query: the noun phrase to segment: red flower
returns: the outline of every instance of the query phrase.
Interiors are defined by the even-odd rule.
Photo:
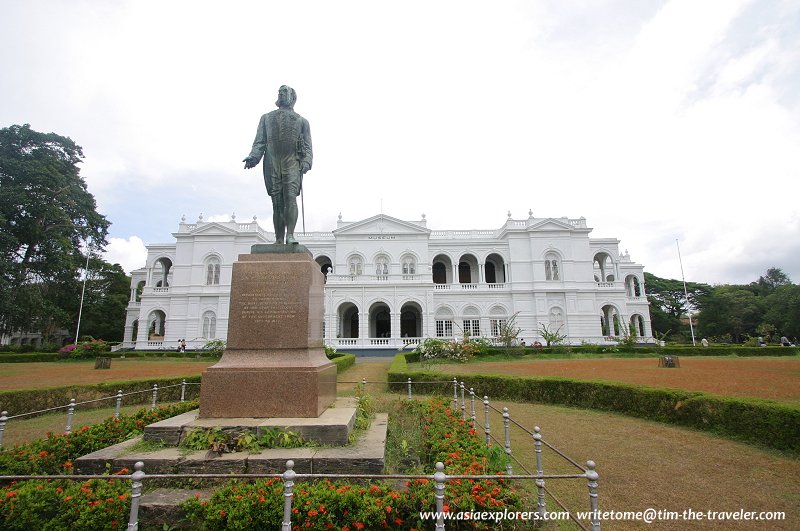
[[[450,511],[449,505],[445,505],[447,504],[443,505],[443,509],[442,512],[447,513],[451,512]]]
[[[385,512],[386,510],[387,514],[392,512],[392,510],[391,506],[387,505],[385,507]]]
[[[353,524],[356,529],[364,529],[365,527],[365,525],[364,524],[360,522],[357,522]]]

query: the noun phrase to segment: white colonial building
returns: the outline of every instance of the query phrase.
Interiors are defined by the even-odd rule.
[[[591,238],[585,219],[547,218],[507,219],[500,228],[492,230],[428,230],[425,220],[405,221],[382,214],[356,222],[339,221],[334,232],[298,233],[298,241],[309,249],[325,275],[325,342],[344,350],[370,348],[402,348],[427,337],[497,336],[499,328],[513,316],[527,345],[543,340],[539,332],[543,327],[566,335],[568,344],[611,342],[633,331],[640,341],[653,341],[648,304],[644,291],[643,267],[619,252],[617,238]],[[173,243],[149,245],[146,267],[134,271],[123,346],[139,349],[174,349],[182,338],[189,348],[200,348],[211,338],[227,339],[232,263],[255,243],[274,243],[274,234],[263,230],[256,222],[204,222],[201,217],[196,223],[180,223]]]

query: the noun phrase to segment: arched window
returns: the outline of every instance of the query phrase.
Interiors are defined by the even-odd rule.
[[[383,278],[385,280],[389,273],[389,259],[385,256],[378,256],[375,260],[375,267],[376,275]]]
[[[550,309],[549,316],[549,327],[550,331],[555,333],[562,329],[565,323],[564,320],[564,313],[561,307],[554,307]]]
[[[416,274],[416,262],[414,258],[410,256],[407,256],[402,259],[402,275],[412,275]]]
[[[214,339],[216,336],[216,317],[214,311],[205,311],[202,317],[202,337],[206,339]]]
[[[206,261],[206,276],[205,285],[219,285],[220,281],[220,269],[221,265],[218,257],[215,256],[210,258]]]
[[[363,274],[363,262],[359,256],[351,256],[348,262],[348,266],[349,274],[357,276]]]
[[[555,281],[560,281],[561,279],[560,265],[558,256],[554,253],[548,253],[545,257],[545,276],[546,280]]]

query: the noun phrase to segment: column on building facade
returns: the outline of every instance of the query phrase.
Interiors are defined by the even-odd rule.
[[[485,283],[485,263],[479,263],[478,265],[479,273],[479,277],[478,281],[481,285]]]
[[[401,311],[391,311],[390,314],[391,331],[390,336],[392,339],[401,337]]]

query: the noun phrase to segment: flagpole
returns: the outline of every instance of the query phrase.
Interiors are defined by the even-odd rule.
[[[685,295],[687,303],[687,311],[693,346],[696,346],[692,320],[692,314],[689,305],[688,292],[685,279],[678,239],[676,239],[676,245],[678,252],[680,266]]]
[[[79,334],[81,322],[82,314],[82,309],[84,301],[86,283],[88,276],[89,259],[90,255],[90,250],[88,240],[86,240],[86,250],[87,254],[84,272],[84,276],[81,295],[77,325],[75,340],[74,344],[76,345],[79,341]]]

